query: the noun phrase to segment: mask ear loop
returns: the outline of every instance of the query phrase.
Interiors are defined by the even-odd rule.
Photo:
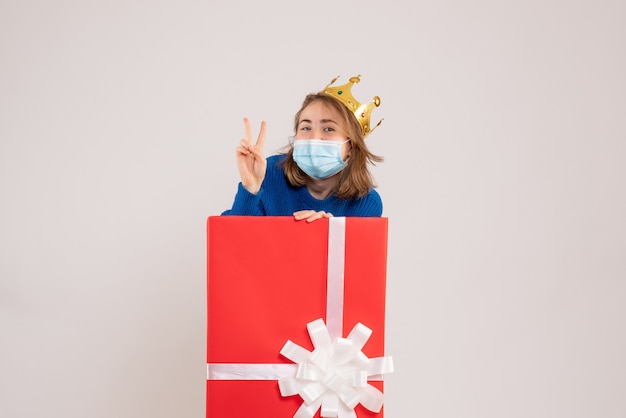
[[[347,153],[346,158],[344,161],[347,165],[349,158],[350,160],[352,148],[351,138],[348,138],[347,140],[342,143],[342,145],[347,143],[350,142],[350,147]]]

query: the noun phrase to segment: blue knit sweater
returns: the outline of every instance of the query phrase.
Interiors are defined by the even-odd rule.
[[[292,216],[295,211],[308,210],[323,211],[331,213],[335,216],[350,217],[380,217],[382,213],[382,201],[379,194],[373,189],[363,198],[345,200],[332,195],[323,200],[316,199],[309,193],[306,186],[298,187],[291,186],[284,175],[283,169],[279,164],[286,157],[282,155],[275,155],[267,158],[267,168],[265,177],[260,190],[256,195],[250,193],[239,183],[232,208],[223,212],[222,215],[241,216]]]

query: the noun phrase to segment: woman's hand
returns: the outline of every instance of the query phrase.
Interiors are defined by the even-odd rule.
[[[242,139],[236,151],[237,163],[243,187],[254,195],[258,193],[265,176],[266,172],[267,163],[262,151],[264,146],[266,127],[266,122],[262,120],[260,131],[255,145],[252,144],[252,134],[249,120],[244,118],[246,137]]]
[[[293,213],[295,220],[305,220],[308,222],[312,222],[318,219],[334,217],[332,213],[321,211],[318,212],[313,210],[303,210]]]

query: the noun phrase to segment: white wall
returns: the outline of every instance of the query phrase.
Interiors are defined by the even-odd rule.
[[[374,171],[390,222],[389,240],[387,353],[395,358],[397,371],[386,379],[386,414],[390,417],[569,417],[626,417],[626,337],[624,329],[626,284],[626,77],[626,4],[622,1],[360,1],[139,1],[9,1],[0,3],[0,417],[201,417],[204,413],[205,309],[205,219],[230,207],[238,179],[233,150],[243,133],[242,117],[250,117],[256,129],[262,118],[268,121],[267,155],[287,143],[293,115],[305,94],[321,89],[335,76],[364,75],[353,92],[364,100],[378,94],[383,101],[373,118],[385,117],[383,124],[368,140],[373,151],[387,157]]]

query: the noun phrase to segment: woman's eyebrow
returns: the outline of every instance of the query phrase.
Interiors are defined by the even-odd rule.
[[[321,119],[319,122],[323,124],[326,123],[331,123],[336,124],[338,123],[331,119]],[[312,121],[308,119],[303,119],[299,121],[298,125],[302,124],[303,123],[312,123]]]

